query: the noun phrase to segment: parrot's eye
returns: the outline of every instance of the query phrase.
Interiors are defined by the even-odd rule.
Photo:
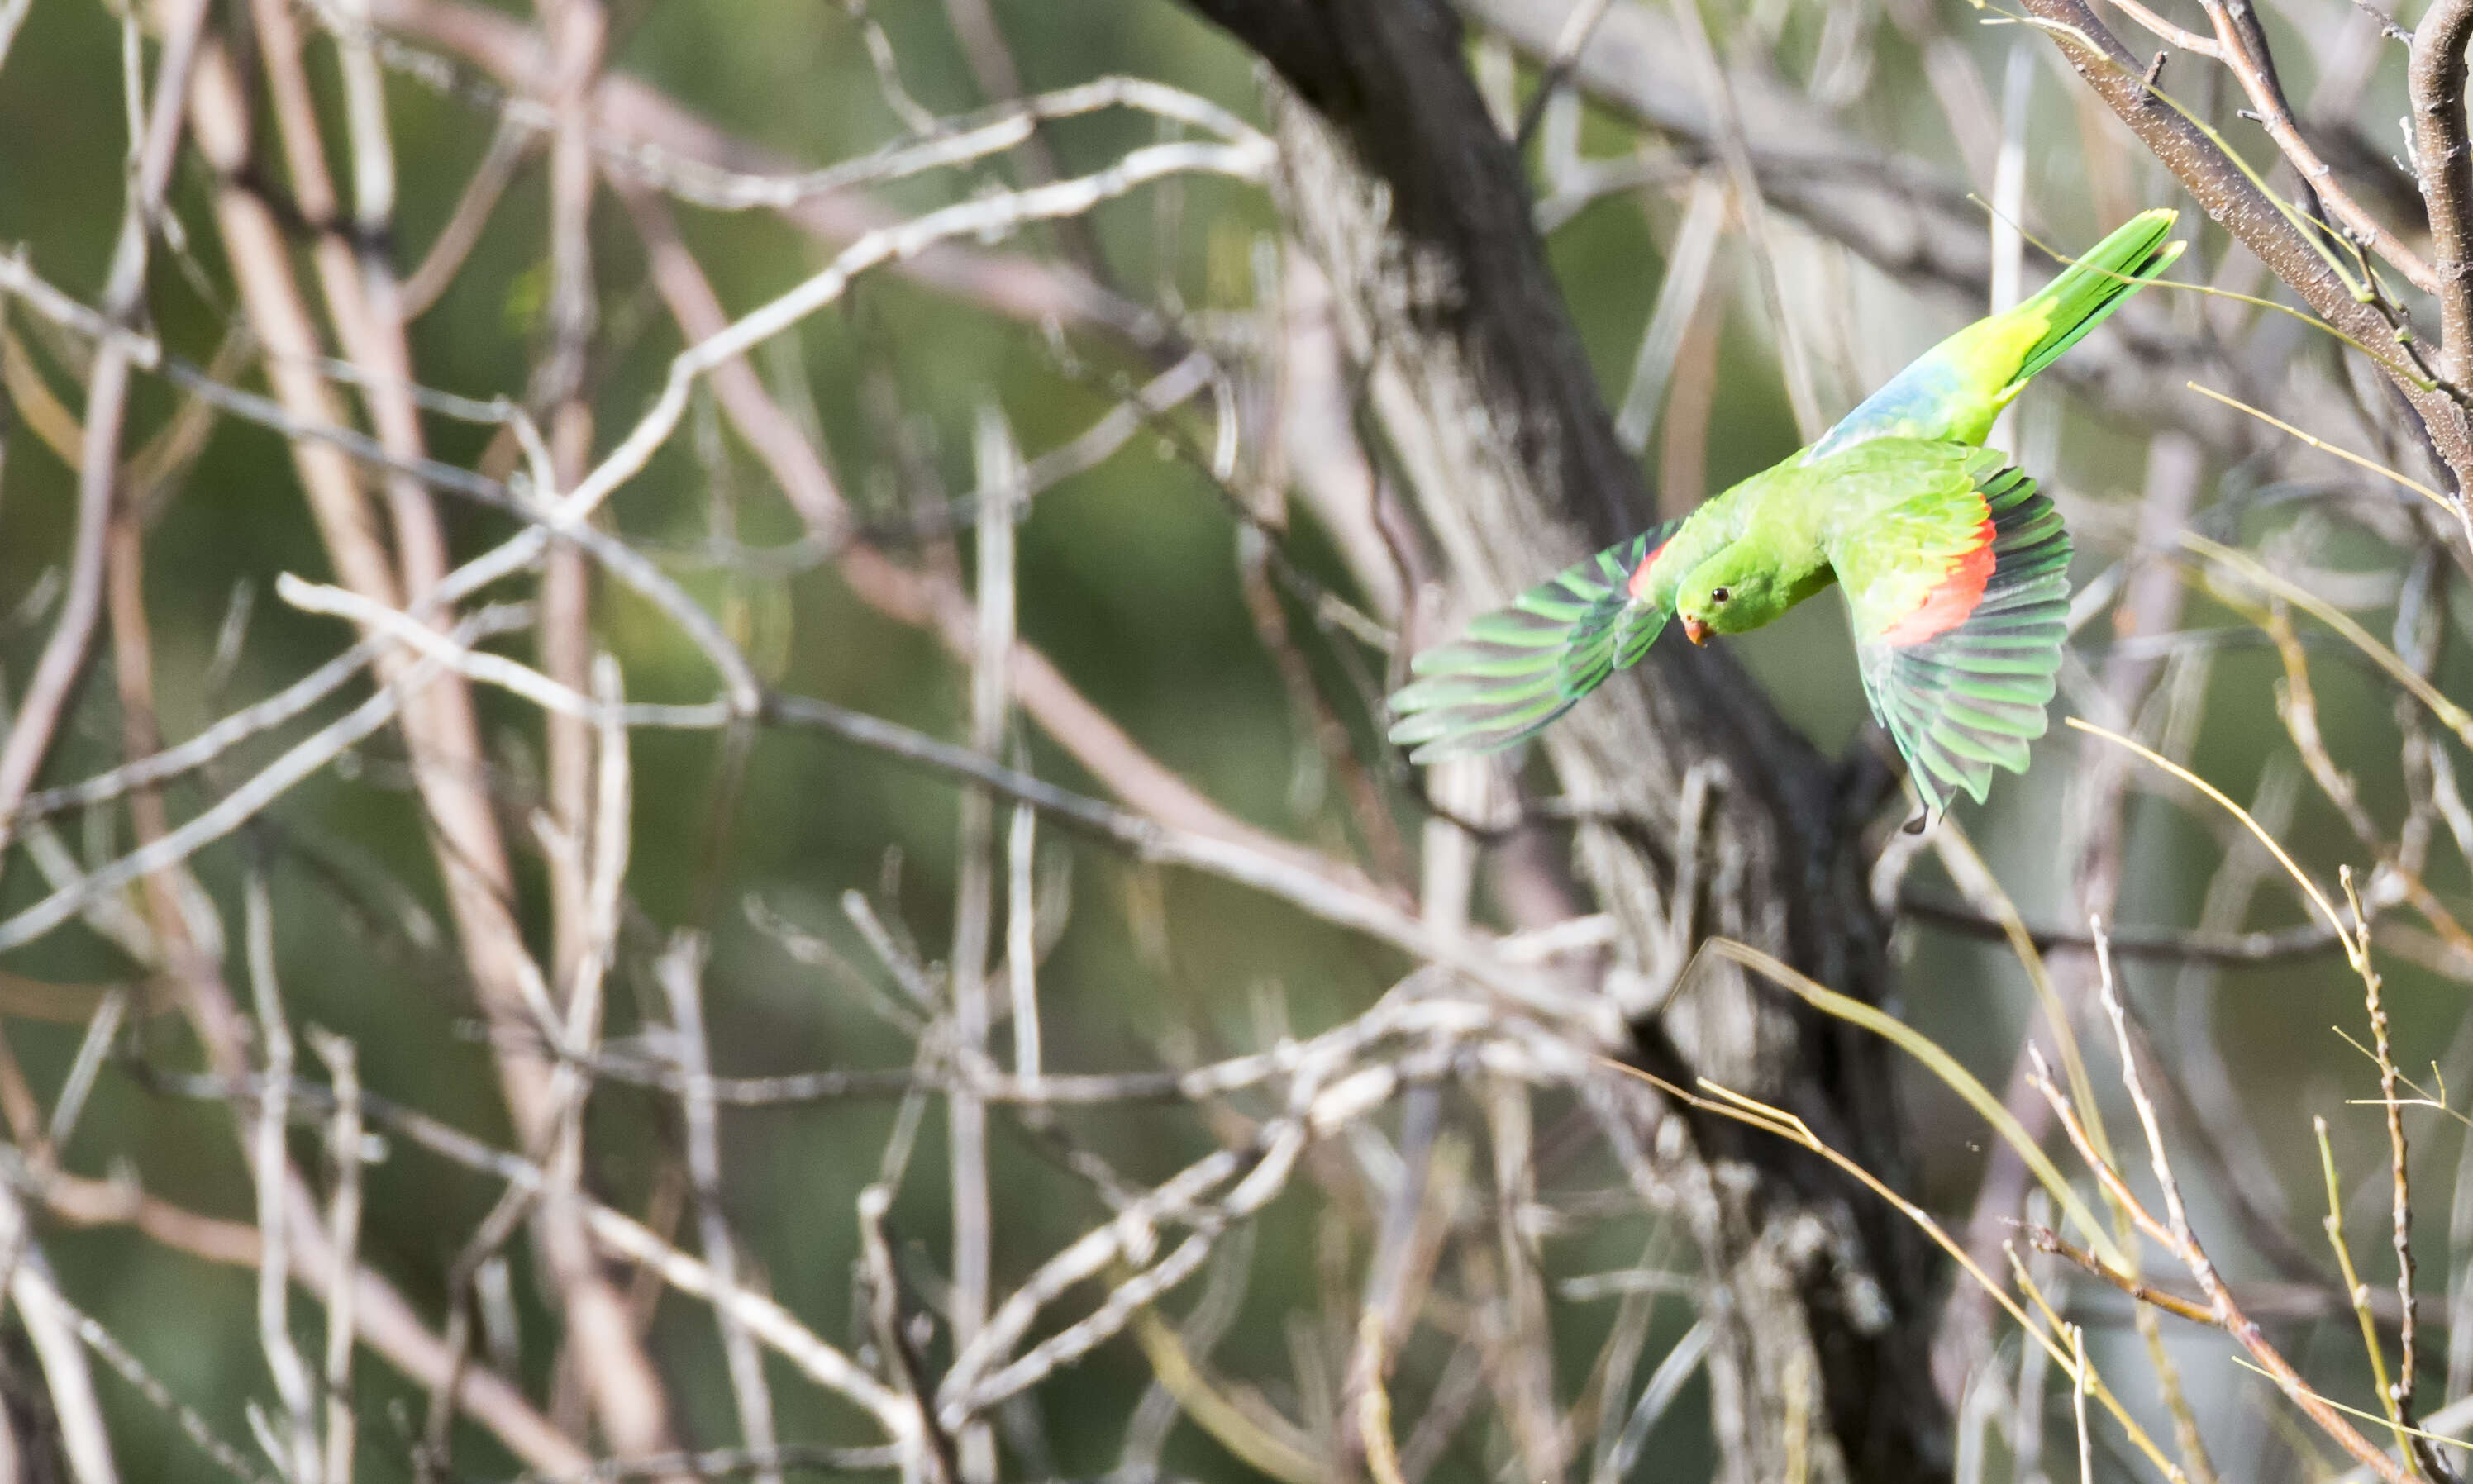
[[[1713,603],[1722,604],[1731,597],[1730,588],[1719,586],[1713,589],[1710,595]]]

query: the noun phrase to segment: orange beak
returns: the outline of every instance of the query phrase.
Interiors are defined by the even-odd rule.
[[[1710,630],[1706,624],[1696,616],[1689,613],[1679,615],[1686,638],[1695,646],[1704,645]]]

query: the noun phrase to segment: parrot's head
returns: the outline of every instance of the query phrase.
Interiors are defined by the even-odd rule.
[[[1779,581],[1775,563],[1766,552],[1754,549],[1752,542],[1736,541],[1706,560],[1688,574],[1676,593],[1674,612],[1692,643],[1702,644],[1710,634],[1730,634],[1756,629],[1778,617],[1804,594],[1788,591]]]

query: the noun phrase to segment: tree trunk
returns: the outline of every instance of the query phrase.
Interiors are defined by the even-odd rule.
[[[1458,20],[1441,0],[1191,0],[1271,65],[1291,226],[1329,276],[1385,437],[1471,601],[1489,606],[1645,523],[1652,507],[1638,467],[1621,447],[1532,227],[1523,171],[1464,70]],[[1791,995],[1713,964],[1671,994],[1692,945],[1709,934],[1744,939],[1847,993],[1875,999],[1885,981],[1882,924],[1867,897],[1860,826],[1885,801],[1886,774],[1865,758],[1841,771],[1791,731],[1725,654],[1669,644],[1554,728],[1545,743],[1565,791],[1585,811],[1621,818],[1579,830],[1581,872],[1621,928],[1639,1060],[1680,1082],[1699,1076],[1794,1112],[1822,1138],[1895,1183],[1901,1159],[1887,1047],[1804,1009]],[[1925,1359],[1940,1274],[1920,1233],[1814,1157],[1725,1120],[1686,1114],[1657,1138],[1714,1281],[1705,1301],[1721,1477],[1753,1482],[1788,1478],[1797,1450],[1809,1480],[1914,1480],[1947,1474],[1947,1425]]]

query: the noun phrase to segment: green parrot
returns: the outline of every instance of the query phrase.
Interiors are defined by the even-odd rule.
[[[1671,521],[1602,552],[1471,623],[1464,637],[1416,655],[1412,682],[1390,697],[1393,743],[1414,747],[1414,762],[1496,751],[1531,736],[1647,651],[1672,616],[1692,643],[1762,627],[1834,583],[1845,588],[1866,699],[1903,755],[1928,819],[1936,821],[1960,790],[1981,802],[1996,767],[2024,772],[2030,741],[2045,731],[2064,638],[2072,545],[2057,513],[2005,455],[1981,446],[1999,414],[2031,379],[2177,258],[2185,244],[2168,240],[2176,213],[2155,208],[2125,223],[2029,299],[1952,335],[1862,402],[1816,443]]]

